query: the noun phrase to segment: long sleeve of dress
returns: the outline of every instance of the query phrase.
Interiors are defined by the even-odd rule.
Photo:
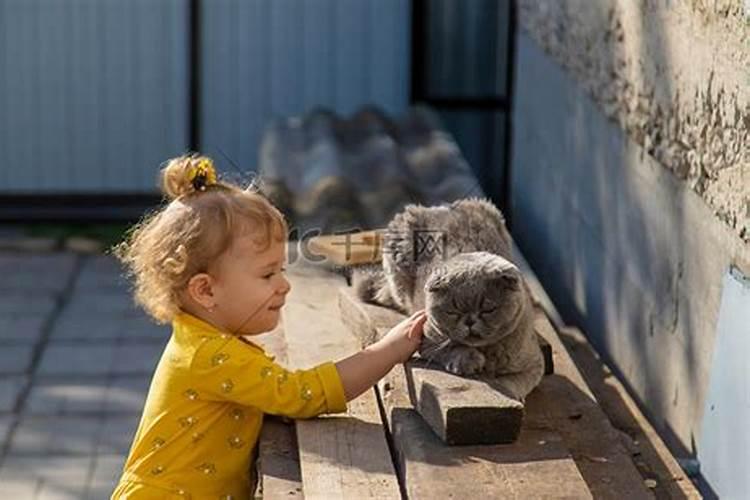
[[[346,410],[346,402],[342,382],[334,363],[327,362],[308,370],[289,371],[275,362],[258,348],[250,346],[235,338],[231,339],[216,338],[206,341],[196,353],[191,368],[198,382],[196,387],[203,398],[230,401],[243,405],[256,407],[265,413],[286,416],[293,418],[307,418],[326,413],[342,412]]]

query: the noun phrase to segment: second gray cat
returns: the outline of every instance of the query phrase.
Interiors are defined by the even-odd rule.
[[[410,313],[425,308],[428,316],[420,355],[443,366],[446,370],[461,375],[477,375],[494,379],[508,396],[521,400],[542,380],[544,363],[533,326],[533,308],[520,272],[510,261],[511,241],[501,213],[489,202],[479,199],[468,199],[437,207],[409,205],[391,221],[383,236],[383,259],[381,267],[362,269],[355,273],[355,286],[361,299]]]

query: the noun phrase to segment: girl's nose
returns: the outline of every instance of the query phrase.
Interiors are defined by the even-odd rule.
[[[290,282],[283,276],[281,276],[281,282],[280,286],[278,290],[278,293],[283,295],[287,294],[290,291],[291,287]]]

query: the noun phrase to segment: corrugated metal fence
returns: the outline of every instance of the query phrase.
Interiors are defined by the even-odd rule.
[[[0,194],[45,193],[153,193],[156,175],[161,161],[189,148],[190,2],[177,0],[0,0]],[[218,147],[246,169],[256,166],[258,145],[264,125],[274,116],[300,114],[315,106],[326,106],[345,114],[365,104],[377,104],[389,112],[400,112],[408,105],[410,3],[398,0],[216,0],[200,4],[200,145],[206,153],[216,156]]]

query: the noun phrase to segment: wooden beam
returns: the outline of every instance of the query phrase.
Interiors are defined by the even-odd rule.
[[[400,498],[399,488],[374,391],[369,391],[350,403],[346,414],[296,422],[304,494],[306,499],[331,498]],[[359,342],[341,322],[337,306],[337,291],[344,283],[343,279],[309,264],[299,263],[289,267],[288,277],[292,285],[282,316],[290,366],[296,368],[308,368],[325,361],[340,359],[360,349]]]
[[[406,378],[411,401],[415,409],[443,442],[449,445],[468,445],[513,443],[519,437],[524,411],[524,404],[506,396],[484,381],[460,377],[441,370],[429,367],[419,361],[412,361],[405,364]]]

